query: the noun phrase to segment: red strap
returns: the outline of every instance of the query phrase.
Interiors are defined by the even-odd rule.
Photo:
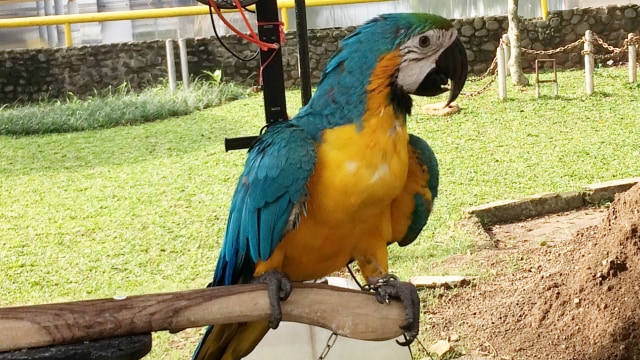
[[[279,44],[274,44],[261,41],[257,35],[253,30],[249,22],[239,1],[240,0],[233,0],[246,25],[248,29],[251,36],[248,35],[241,32],[231,24],[225,18],[216,4],[214,0],[208,0],[209,6],[214,9],[217,15],[226,26],[232,31],[243,39],[251,43],[258,45],[263,52],[269,49],[277,49],[280,47]],[[282,26],[280,28],[280,35],[282,41],[284,38]],[[265,25],[265,23],[260,23],[257,25]],[[280,23],[276,23],[281,25],[283,24]]]

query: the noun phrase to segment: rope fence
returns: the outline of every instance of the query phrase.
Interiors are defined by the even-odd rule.
[[[622,47],[618,48],[609,44],[588,29],[583,37],[571,43],[555,49],[547,50],[537,50],[521,48],[522,53],[539,56],[542,55],[554,55],[563,52],[570,52],[582,45],[584,49],[579,53],[584,56],[585,68],[585,85],[587,95],[592,95],[594,86],[593,83],[593,76],[595,60],[604,61],[611,60],[628,52],[629,79],[629,83],[635,83],[637,80],[637,75],[638,59],[637,54],[640,43],[640,34],[629,33],[627,38],[623,42]],[[488,90],[495,81],[499,80],[499,98],[503,100],[507,98],[506,89],[507,68],[506,64],[510,56],[510,50],[508,36],[504,35],[496,51],[496,55],[489,67],[482,75],[468,80],[468,82],[478,82],[488,79],[486,83],[477,90],[470,92],[463,92],[463,96],[473,97],[481,94]],[[595,45],[605,50],[605,54],[596,54],[594,50]]]

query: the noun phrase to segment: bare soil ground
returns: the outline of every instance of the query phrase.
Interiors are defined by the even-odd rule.
[[[447,260],[451,266],[472,266],[485,270],[493,276],[479,280],[472,286],[445,293],[436,306],[425,310],[431,333],[456,340],[453,344],[458,353],[464,353],[463,359],[520,359],[589,360],[640,359],[640,184],[619,195],[608,208],[588,209],[544,217],[514,224],[495,226],[489,230],[493,245],[464,256]]]

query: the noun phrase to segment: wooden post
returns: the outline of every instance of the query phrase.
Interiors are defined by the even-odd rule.
[[[270,319],[271,309],[265,284],[247,284],[168,293],[53,304],[0,308],[0,352],[35,347],[66,344],[166,330],[177,331],[193,327]],[[364,340],[386,340],[395,338],[404,332],[400,327],[405,324],[405,308],[399,301],[393,301],[389,304],[379,304],[372,293],[319,284],[305,284],[295,283],[290,298],[282,302],[283,320],[304,323],[325,328],[341,336]]]
[[[168,72],[168,76],[170,88],[173,93],[176,89],[176,76],[175,61],[173,43],[173,39],[167,39],[166,42],[167,66]]]
[[[628,48],[629,66],[629,83],[635,83],[637,74],[637,48],[633,41],[636,35],[632,33],[628,33],[628,40],[629,44]]]
[[[505,63],[508,64],[511,58],[511,51],[509,35],[507,34],[503,34],[502,39],[502,43],[504,44],[503,49],[504,47]],[[506,76],[510,76],[509,72],[507,72]]]
[[[591,95],[594,90],[594,83],[593,78],[594,70],[594,66],[593,45],[592,40],[593,38],[591,29],[585,32],[584,54],[585,68],[585,79],[586,91],[587,95]]]
[[[185,91],[189,90],[189,77],[188,60],[186,43],[186,39],[182,38],[178,42],[179,46],[180,58],[181,71],[183,86]]]
[[[497,58],[498,83],[499,97],[500,100],[506,100],[507,96],[506,79],[507,78],[506,73],[506,66],[504,46],[502,43],[498,47],[496,54]]]

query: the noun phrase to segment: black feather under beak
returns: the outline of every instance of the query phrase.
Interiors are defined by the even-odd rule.
[[[424,96],[435,96],[443,93],[449,90],[450,92],[449,98],[445,107],[452,103],[458,96],[463,88],[468,74],[468,63],[465,49],[459,38],[456,38],[452,44],[442,52],[436,63],[436,67],[429,72],[425,77],[414,93],[415,95]],[[446,87],[450,79],[451,83],[450,89]]]

